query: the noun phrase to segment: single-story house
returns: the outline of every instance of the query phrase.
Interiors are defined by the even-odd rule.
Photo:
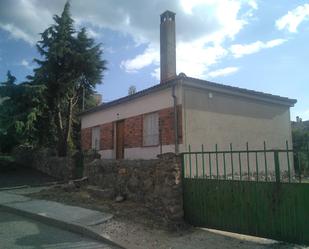
[[[188,77],[183,73],[176,76],[175,14],[167,10],[161,16],[160,32],[161,60],[161,83],[136,93],[101,105],[89,110],[84,111],[81,115],[81,142],[83,150],[95,149],[105,158],[129,159],[138,158],[155,158],[159,153],[187,151],[189,144],[192,150],[200,150],[203,143],[205,150],[213,150],[216,143],[219,149],[227,149],[232,142],[235,149],[244,149],[247,141],[252,149],[261,149],[265,140],[268,148],[284,148],[286,140],[292,145],[290,114],[290,108],[295,104],[296,100],[265,93],[219,84],[199,79]]]

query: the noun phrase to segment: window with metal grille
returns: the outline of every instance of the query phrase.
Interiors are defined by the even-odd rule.
[[[96,151],[100,150],[100,127],[93,127],[92,130],[92,149],[94,150],[98,150]]]
[[[143,120],[143,145],[146,146],[151,146],[158,145],[159,143],[159,117],[158,113],[152,113],[144,115]]]

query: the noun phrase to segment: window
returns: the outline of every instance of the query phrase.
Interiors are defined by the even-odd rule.
[[[159,118],[158,113],[153,113],[145,115],[144,114],[143,123],[143,145],[146,146],[151,146],[158,145],[159,143]]]
[[[90,147],[94,150],[98,150],[96,151],[100,150],[100,127],[95,127],[93,128],[92,129],[92,147]]]

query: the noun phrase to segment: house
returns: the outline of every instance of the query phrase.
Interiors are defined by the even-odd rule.
[[[189,144],[193,150],[200,150],[202,143],[206,150],[213,150],[216,143],[220,149],[227,149],[232,142],[235,149],[243,149],[248,141],[251,149],[261,149],[265,140],[269,149],[282,148],[287,140],[291,144],[290,108],[295,104],[296,100],[260,92],[224,85],[189,77],[182,73],[176,76],[175,13],[167,11],[161,15],[160,34],[161,83],[131,95],[100,105],[81,114],[82,133],[81,137],[83,150],[95,149],[105,158],[126,158],[130,159],[137,158],[154,158],[161,153],[172,152],[176,153],[186,151]]]

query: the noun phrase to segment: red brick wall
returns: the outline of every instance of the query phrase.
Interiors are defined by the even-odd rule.
[[[174,125],[174,108],[172,107],[160,110],[159,111],[160,126],[161,134],[161,141],[162,145],[166,145],[175,144]],[[178,140],[179,144],[182,143],[182,116],[181,105],[178,105],[177,109],[178,111]]]
[[[143,146],[143,114],[125,119],[125,130],[124,132],[125,136],[124,140],[125,148],[134,148]],[[159,129],[161,130],[161,141],[162,145],[170,145],[175,143],[174,134],[174,107],[158,110],[159,115],[159,119],[160,125]],[[114,149],[114,125],[111,121],[111,123],[103,124],[100,127],[100,150]],[[82,129],[82,149],[85,150],[91,149],[91,128]],[[180,145],[182,142],[182,112],[181,105],[177,106],[178,114],[178,139]]]
[[[142,123],[143,125],[143,115],[139,115],[126,119],[125,122],[125,143],[125,148],[133,148],[140,147],[142,146],[143,136]]]
[[[92,131],[91,129],[93,128],[86,128],[81,130],[81,144],[82,150],[89,150],[91,149],[92,137]]]
[[[100,126],[100,149],[102,150],[106,150],[110,149],[110,150],[114,148],[113,143],[114,145],[114,127],[113,123],[108,123]]]

